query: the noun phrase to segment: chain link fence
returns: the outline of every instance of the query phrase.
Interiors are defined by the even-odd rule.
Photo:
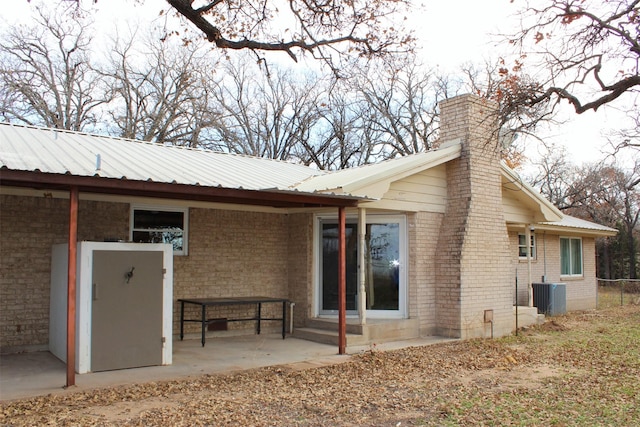
[[[632,304],[640,305],[640,279],[618,279],[614,280],[604,279],[597,279],[598,281],[597,308],[603,308]]]

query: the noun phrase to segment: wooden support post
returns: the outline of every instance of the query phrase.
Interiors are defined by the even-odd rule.
[[[75,386],[75,365],[76,353],[75,349],[76,337],[76,282],[77,260],[77,241],[78,219],[78,207],[79,191],[77,187],[71,187],[70,192],[69,218],[68,255],[68,275],[67,298],[67,372],[66,387]]]
[[[339,208],[338,222],[339,234],[338,257],[338,305],[339,319],[338,323],[339,347],[339,354],[346,354],[346,229],[346,210],[344,206]]]
[[[367,308],[366,303],[366,276],[367,267],[366,258],[366,208],[359,208],[358,211],[359,214],[358,219],[358,248],[359,256],[358,281],[359,285],[358,294],[358,307],[360,322],[361,325],[366,324],[366,312]]]
[[[532,226],[528,224],[525,229],[526,248],[527,262],[527,279],[528,301],[528,306],[533,308],[534,304],[533,296],[532,279],[532,263],[531,242],[532,236],[531,232]]]

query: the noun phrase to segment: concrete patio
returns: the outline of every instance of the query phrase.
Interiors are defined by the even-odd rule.
[[[76,385],[68,389],[64,387],[66,380],[66,365],[47,351],[0,355],[0,400],[4,401],[56,393],[69,393],[97,388],[183,378],[205,374],[226,373],[269,366],[286,365],[290,369],[305,369],[335,364],[348,361],[352,355],[371,350],[370,346],[356,346],[347,348],[347,355],[338,355],[336,346],[317,343],[292,337],[283,340],[279,334],[264,334],[258,335],[212,338],[208,339],[205,347],[201,346],[199,339],[175,340],[173,344],[173,364],[168,366],[156,366],[76,375]],[[427,337],[379,344],[375,346],[376,351],[381,351],[407,347],[428,345],[451,340],[441,337]]]

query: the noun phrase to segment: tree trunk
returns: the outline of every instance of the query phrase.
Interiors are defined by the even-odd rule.
[[[637,257],[635,239],[633,233],[633,228],[628,230],[627,240],[629,255],[629,279],[637,279]]]

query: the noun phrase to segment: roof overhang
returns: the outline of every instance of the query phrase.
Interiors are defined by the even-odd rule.
[[[281,208],[355,207],[362,198],[353,196],[319,193],[310,193],[298,191],[287,191],[274,189],[252,190],[147,181],[138,181],[122,179],[44,173],[37,171],[21,171],[2,169],[0,173],[0,185],[7,186],[55,190],[68,190],[75,187],[81,192],[142,197],[146,197],[218,203],[265,206]]]
[[[618,230],[608,227],[593,223],[589,223],[591,226],[572,226],[566,224],[562,221],[554,223],[550,222],[545,224],[545,222],[533,224],[514,223],[508,224],[508,229],[515,231],[525,230],[529,228],[537,233],[548,232],[552,234],[570,236],[593,237],[611,237],[618,234]]]
[[[503,187],[510,190],[519,192],[521,194],[516,198],[524,204],[535,211],[535,222],[547,222],[560,221],[564,216],[559,209],[532,187],[523,181],[518,174],[503,163],[502,164],[501,171],[504,182]]]
[[[399,162],[398,166],[384,170],[380,173],[370,175],[366,175],[355,181],[342,186],[342,191],[347,194],[357,194],[366,188],[378,190],[370,194],[366,194],[370,197],[380,199],[389,190],[391,183],[447,162],[460,157],[462,144],[458,139],[443,144],[439,149],[426,153],[422,156],[414,156],[415,160],[407,162]]]
[[[382,162],[365,165],[359,167],[341,170],[323,175],[314,176],[296,186],[296,188],[307,191],[322,192],[330,192],[336,194],[354,195],[371,200],[380,200],[389,189],[391,183],[440,165],[457,158],[461,155],[462,145],[460,139],[456,139],[444,143],[437,149],[430,151],[387,160]]]
[[[558,225],[550,223],[542,223],[536,224],[535,228],[536,232],[547,231],[557,234],[570,235],[578,235],[588,237],[611,237],[617,235],[618,231],[614,229],[610,229],[606,227],[598,228],[600,229],[567,226],[559,224]]]

